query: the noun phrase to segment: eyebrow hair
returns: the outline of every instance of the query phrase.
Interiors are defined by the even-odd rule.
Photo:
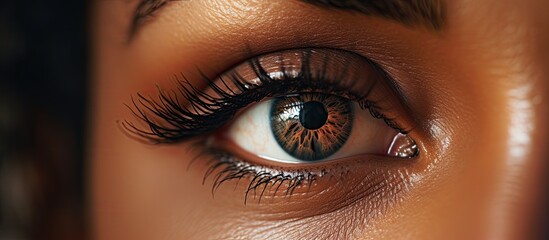
[[[140,27],[152,17],[153,17],[155,13],[165,6],[166,6],[169,1],[176,1],[174,0],[139,0],[132,17],[128,34],[128,40],[132,39]]]
[[[324,7],[346,10],[350,10],[360,12],[366,15],[377,16],[400,23],[407,26],[422,26],[430,30],[440,31],[444,25],[446,17],[446,9],[443,0],[300,0],[305,2]]]
[[[376,16],[391,20],[410,27],[415,26],[421,26],[429,30],[439,31],[444,27],[446,16],[446,10],[443,0],[298,0],[300,1],[329,9],[335,9],[355,11],[370,16]],[[185,0],[139,0],[131,21],[128,37],[128,41],[132,39],[140,27],[153,17],[160,9],[166,6],[169,2],[182,1]]]

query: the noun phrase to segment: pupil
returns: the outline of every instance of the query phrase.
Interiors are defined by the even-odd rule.
[[[317,129],[321,127],[325,124],[328,117],[328,113],[325,107],[321,102],[315,101],[310,101],[303,104],[302,108],[299,114],[299,118],[301,125],[307,129],[313,130]]]
[[[317,93],[304,93],[297,96],[289,96],[277,98],[273,101],[270,112],[270,126],[274,137],[282,149],[292,156],[302,161],[316,161],[324,159],[341,149],[349,137],[352,131],[352,123],[355,118],[353,112],[353,106],[351,101],[344,98],[333,95]]]

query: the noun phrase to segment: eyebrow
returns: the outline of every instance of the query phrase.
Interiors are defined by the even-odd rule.
[[[177,0],[137,0],[139,1],[135,10],[132,17],[128,34],[128,40],[132,39],[138,30],[143,25],[155,15],[161,8],[165,7],[168,3]]]
[[[409,27],[419,26],[437,32],[441,30],[445,24],[446,14],[446,10],[443,0],[298,0],[300,1],[328,9],[348,10],[358,12],[370,16],[375,16],[394,21]],[[127,40],[131,40],[139,29],[156,14],[159,10],[168,5],[169,2],[184,1],[186,0],[137,0],[139,1],[133,15]]]

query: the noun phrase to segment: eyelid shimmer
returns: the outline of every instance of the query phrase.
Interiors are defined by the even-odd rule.
[[[361,108],[369,110],[374,117],[382,119],[390,126],[404,133],[413,128],[405,120],[401,126],[397,121],[398,115],[404,115],[402,104],[396,94],[388,84],[387,75],[379,66],[362,56],[346,51],[327,49],[303,49],[284,51],[254,58],[215,79],[203,78],[208,90],[200,90],[189,83],[183,75],[177,80],[178,90],[166,91],[159,89],[159,97],[155,100],[137,93],[137,99],[132,99],[133,107],[127,106],[139,119],[138,124],[127,121],[122,123],[124,128],[137,137],[153,143],[174,143],[188,140],[196,136],[204,136],[222,127],[240,110],[252,103],[257,102],[267,97],[317,90],[337,94],[358,102]],[[270,76],[271,72],[282,72],[277,76]],[[187,103],[182,105],[181,97]]]

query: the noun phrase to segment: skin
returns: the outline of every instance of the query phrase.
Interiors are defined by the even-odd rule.
[[[549,3],[541,0],[470,1],[458,0],[447,1],[447,23],[440,33],[379,18],[326,9],[296,1],[234,0],[194,0],[175,2],[142,28],[131,42],[127,42],[127,33],[135,1],[94,1],[92,31],[93,53],[93,89],[90,152],[91,217],[94,237],[100,239],[294,239],[298,238],[367,239],[488,239],[528,239],[535,237],[539,210],[541,204],[543,176],[547,174],[545,159],[549,159],[547,134],[549,86],[549,22],[545,12]],[[203,185],[202,180],[208,165],[200,162],[187,167],[200,149],[190,143],[156,146],[146,145],[129,137],[120,129],[117,120],[136,120],[125,106],[137,92],[156,96],[155,83],[166,89],[174,88],[171,75],[182,72],[197,85],[197,67],[213,78],[250,57],[250,50],[256,55],[301,47],[328,47],[356,52],[373,60],[386,69],[400,84],[410,109],[406,117],[415,119],[417,127],[410,133],[422,151],[419,157],[409,161],[370,156],[350,158],[323,164],[317,168],[333,169],[337,173],[349,169],[349,174],[317,181],[308,191],[299,188],[292,198],[273,197],[264,202],[243,203],[246,184],[226,183],[211,196],[211,178]],[[376,191],[367,188],[373,184],[382,184]]]

